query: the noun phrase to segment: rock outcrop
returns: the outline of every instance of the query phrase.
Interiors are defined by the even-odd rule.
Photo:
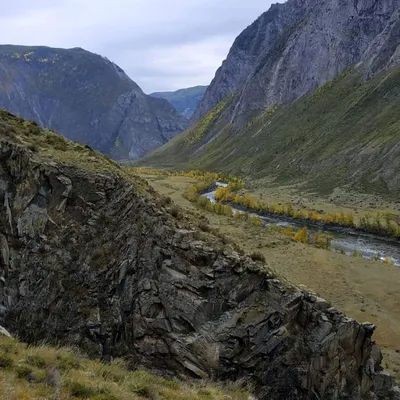
[[[323,84],[331,80],[347,68],[364,62],[364,72],[367,77],[400,63],[400,6],[398,0],[353,0],[349,1],[329,0],[289,0],[282,4],[275,4],[239,35],[232,47],[227,58],[217,72],[195,113],[194,120],[197,120],[229,94],[237,92],[236,105],[230,116],[238,125],[243,126],[250,113],[273,105],[286,104],[314,91]]]
[[[44,128],[53,129],[70,139],[90,146],[117,159],[137,159],[160,146],[185,129],[188,121],[172,107],[167,101],[147,96],[136,83],[129,78],[122,69],[107,59],[79,48],[71,49],[56,49],[45,47],[7,46],[0,46],[0,106],[27,119],[34,120]]]
[[[11,131],[0,133],[0,324],[28,342],[45,341],[79,345],[93,355],[99,355],[104,359],[115,356],[126,356],[133,366],[142,365],[177,375],[227,380],[243,380],[254,385],[260,399],[400,399],[392,378],[381,367],[382,355],[372,339],[374,326],[347,318],[325,301],[277,279],[269,269],[218,245],[217,238],[201,235],[183,218],[173,219],[169,207],[138,178],[128,176],[111,163],[110,172],[85,170],[75,165],[48,159],[25,148],[24,144],[30,134],[19,140]],[[6,115],[5,127],[24,123]],[[81,157],[89,162],[103,156],[92,153]]]

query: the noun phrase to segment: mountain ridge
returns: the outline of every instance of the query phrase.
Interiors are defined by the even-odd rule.
[[[233,44],[227,58],[217,72],[193,117],[196,121],[229,94],[238,91],[237,107],[231,117],[241,126],[252,112],[262,110],[271,105],[287,104],[315,91],[318,87],[331,80],[345,69],[364,61],[365,74],[369,77],[384,69],[398,64],[400,60],[399,35],[400,29],[400,12],[398,3],[394,0],[385,0],[381,2],[370,0],[363,0],[342,4],[325,1],[319,2],[311,0],[289,0],[282,4],[275,4],[240,34]]]
[[[0,106],[28,119],[34,120],[46,128],[50,128],[59,131],[69,138],[89,145],[118,159],[136,159],[166,142],[187,126],[187,120],[176,112],[168,102],[145,95],[138,85],[128,77],[124,71],[106,58],[79,48],[69,49],[57,49],[41,46],[16,46],[6,45],[0,47]]]
[[[197,86],[193,87],[180,89],[176,91],[156,92],[149,94],[153,97],[163,98],[169,101],[175,108],[179,112],[189,119],[191,118],[200,101],[203,96],[207,86]]]

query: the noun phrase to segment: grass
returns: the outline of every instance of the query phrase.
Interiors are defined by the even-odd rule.
[[[10,338],[0,336],[0,398],[12,400],[37,400],[54,398],[58,399],[115,400],[155,399],[176,400],[220,400],[228,398],[234,400],[248,400],[249,394],[237,385],[231,384],[221,385],[204,382],[181,382],[162,378],[144,370],[129,371],[123,360],[119,359],[109,364],[103,364],[98,361],[89,359],[72,349],[56,348],[47,346],[31,347]]]

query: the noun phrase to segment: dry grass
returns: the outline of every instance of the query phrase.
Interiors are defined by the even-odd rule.
[[[97,152],[89,147],[66,139],[62,136],[53,131],[40,128],[35,122],[25,120],[0,109],[0,141],[7,141],[31,151],[33,156],[42,160],[57,162],[78,167],[84,170],[89,170],[95,172],[116,174],[122,176],[128,177],[133,175],[128,174],[115,162],[108,157]]]
[[[0,336],[0,398],[10,400],[33,400],[50,399],[65,400],[69,399],[112,400],[158,399],[169,400],[220,400],[228,398],[234,400],[247,400],[250,396],[236,385],[230,384],[225,386],[203,382],[182,382],[167,380],[143,370],[128,371],[123,360],[116,360],[110,364],[103,364],[98,361],[90,360],[70,349],[59,349],[47,346],[31,347],[9,338]]]

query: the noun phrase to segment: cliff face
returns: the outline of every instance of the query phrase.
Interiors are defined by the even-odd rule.
[[[381,368],[381,353],[372,340],[374,326],[368,323],[361,324],[345,316],[326,302],[277,279],[268,269],[223,247],[215,237],[202,234],[183,217],[174,220],[168,205],[139,178],[127,176],[123,170],[99,154],[59,139],[54,134],[40,131],[37,127],[2,112],[0,130],[0,324],[27,341],[47,341],[80,345],[95,356],[127,356],[134,366],[143,365],[177,375],[235,380],[241,378],[255,386],[260,398],[279,399],[400,399],[400,394],[391,377]]]
[[[245,119],[256,110],[261,110],[272,105],[286,104],[314,91],[323,84],[331,80],[345,69],[365,61],[364,73],[366,77],[395,65],[399,65],[400,49],[400,8],[397,0],[353,0],[349,1],[333,0],[289,0],[285,3],[274,5],[239,36],[235,41],[226,60],[216,74],[197,110],[193,119],[197,120],[229,94],[237,92],[235,108],[231,111],[230,118],[242,126]]]
[[[58,131],[70,139],[78,141],[119,159],[136,159],[164,144],[187,126],[187,120],[181,115],[165,100],[153,98],[144,94],[137,84],[130,79],[117,65],[102,57],[79,48],[66,50],[43,47],[0,46],[0,106],[25,118],[38,122],[41,126]]]

